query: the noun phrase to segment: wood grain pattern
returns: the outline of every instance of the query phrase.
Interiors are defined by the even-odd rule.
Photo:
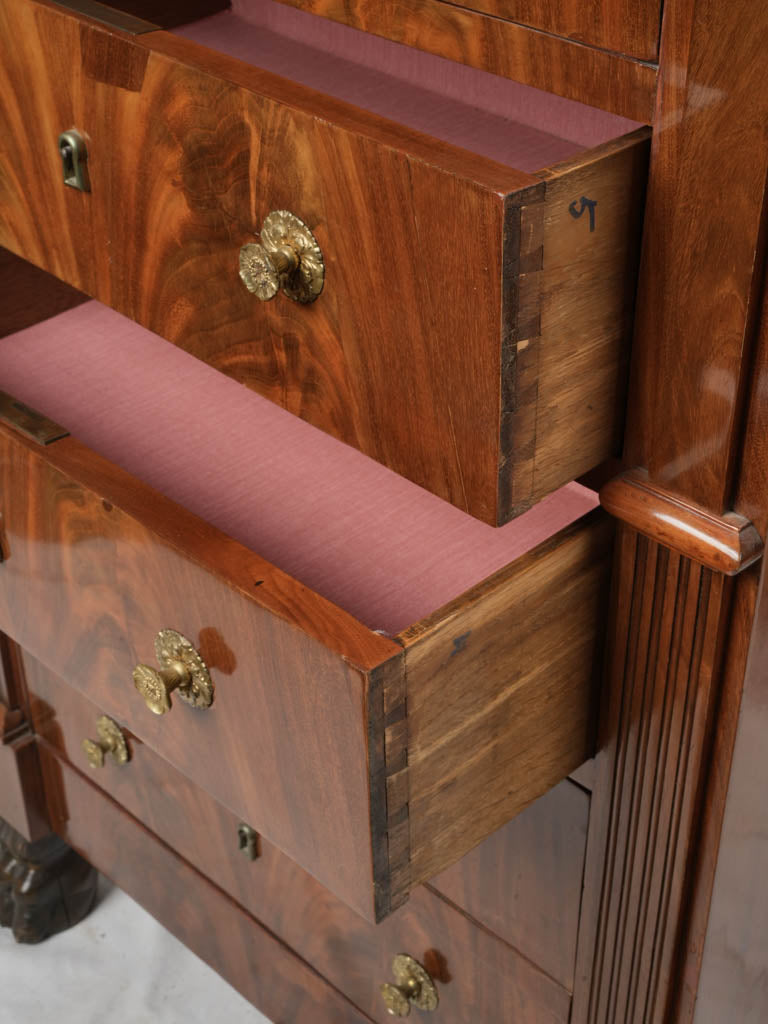
[[[431,878],[503,824],[581,764],[592,752],[596,681],[601,657],[600,634],[594,627],[603,615],[612,539],[611,524],[592,514],[461,599],[404,633],[409,739],[408,752],[411,885]]]
[[[768,166],[768,141],[763,130],[768,110],[761,56],[768,34],[768,8],[755,9],[749,0],[724,5],[715,0],[679,0],[666,11],[663,47],[668,56],[662,67],[656,119],[663,129],[654,136],[633,352],[626,464],[647,467],[651,480],[717,514],[728,510],[737,464],[734,457],[742,426],[743,404],[762,277],[766,173]]]
[[[158,920],[272,1020],[298,1024],[362,1024],[370,1020],[302,960],[218,888],[73,769],[58,762],[46,748],[40,748],[47,789],[58,834],[136,900]]]
[[[655,66],[620,55],[586,47],[577,42],[555,36],[440,0],[409,0],[408,5],[392,0],[280,0],[285,3],[386,38],[621,115],[647,124],[653,120],[657,70]]]
[[[646,472],[634,470],[615,478],[600,491],[600,502],[609,513],[656,542],[716,572],[734,576],[763,556],[763,542],[754,525],[743,516],[733,512],[715,516],[689,502],[679,499],[649,482]]]
[[[585,896],[577,969],[581,982],[574,995],[574,1023],[666,1021],[678,989],[678,957],[690,883],[689,864],[698,836],[702,775],[710,757],[713,718],[719,695],[719,676],[731,590],[729,579],[620,526],[612,635],[617,638],[609,654],[604,710],[590,829]]]
[[[451,1024],[494,1019],[502,1007],[522,1021],[567,1021],[570,1000],[567,993],[524,957],[487,934],[433,893],[418,888],[407,906],[376,926],[369,925],[269,843],[261,840],[259,859],[250,862],[237,851],[236,833],[239,820],[186,779],[132,735],[127,736],[133,759],[124,768],[110,763],[88,777],[194,867],[236,901],[380,1024],[389,1019],[377,987],[388,977],[393,953],[405,949],[437,971],[441,997],[440,1017]],[[43,741],[87,773],[79,743],[91,731],[100,709],[58,680],[33,658],[25,657],[35,727]],[[533,859],[538,853],[533,833],[529,829],[526,854]],[[535,877],[542,896],[547,882],[530,864],[529,874]],[[547,835],[559,828],[554,810],[550,811]],[[538,910],[531,904],[526,911],[534,919]]]
[[[590,0],[586,3],[581,0],[475,0],[456,0],[457,6],[484,12],[492,16],[524,24],[541,30],[605,49],[631,55],[639,59],[650,60],[658,56],[658,44],[661,16],[660,0]]]
[[[768,988],[762,967],[766,947],[764,879],[767,852],[764,791],[766,768],[764,735],[765,707],[766,574],[764,565],[740,576],[736,581],[723,684],[710,772],[707,782],[701,839],[696,863],[677,1007],[680,1021],[713,1024],[725,1011],[748,1024],[756,1024],[768,1015]],[[750,369],[750,386],[734,507],[753,523],[763,537],[768,523],[768,450],[768,404],[765,399],[768,376],[768,306],[763,293],[754,363]]]
[[[574,245],[582,288],[561,288],[544,309],[521,310],[503,291],[516,288],[516,273],[533,268],[526,238],[505,229],[505,212],[533,203],[546,189],[533,178],[163,32],[127,39],[31,0],[6,2],[0,13],[3,37],[25,40],[4,59],[0,85],[8,97],[0,125],[13,150],[0,196],[1,242],[286,408],[479,518],[496,525],[510,514],[498,489],[512,490],[518,452],[544,449],[540,487],[556,488],[615,452],[616,443],[616,368],[623,360],[628,299],[635,285],[629,253],[638,242],[624,213],[642,206],[640,175],[646,140],[634,137],[638,157],[614,160],[606,150],[605,184],[598,155],[584,157],[590,182],[600,188],[601,216],[596,246]],[[293,209],[313,228],[326,258],[328,284],[318,302],[304,308],[282,298],[259,304],[237,277],[238,248],[254,238],[267,211]],[[517,385],[509,345],[527,340],[519,331],[547,318],[571,323],[574,372],[567,382],[553,372],[545,385]],[[90,139],[91,194],[63,187],[53,125],[76,125]],[[550,226],[569,224],[570,189],[582,186],[575,165],[553,189],[559,204]],[[515,457],[502,437],[502,396],[526,403],[515,427]],[[58,52],[79,53],[80,61],[64,83],[48,74]],[[515,484],[523,507],[542,495]],[[555,408],[564,408],[568,442],[564,445]],[[613,252],[615,273],[605,274],[605,247]],[[564,255],[556,244],[547,265]],[[110,253],[108,260],[92,260],[93,251]]]
[[[643,129],[543,173],[546,189],[543,201],[507,213],[519,216],[520,258],[516,275],[510,275],[510,287],[514,287],[515,317],[502,358],[516,366],[502,409],[502,451],[499,479],[501,521],[520,513],[556,487],[558,479],[580,475],[619,452],[624,424],[624,403],[647,164],[649,133]]]
[[[376,798],[376,785],[384,787],[385,768],[378,765],[379,748],[368,749],[368,727],[376,728],[377,691],[385,679],[374,669],[402,656],[398,645],[372,632],[259,558],[68,438],[42,450],[4,429],[0,446],[0,484],[10,555],[0,574],[0,620],[9,634],[133,731],[170,761],[262,831],[363,914],[374,915],[374,882],[378,902],[386,909],[389,875],[374,880],[370,816],[386,797]],[[153,636],[166,626],[177,629],[195,643],[212,672],[216,696],[210,711],[195,711],[178,700],[171,714],[159,719],[145,708],[132,683],[133,666],[153,661]],[[201,759],[201,750],[220,750],[221,757]]]
[[[455,865],[438,875],[429,885],[487,928],[519,950],[568,990],[572,990],[590,803],[589,795],[571,782],[565,781],[532,804],[505,827],[497,831]]]

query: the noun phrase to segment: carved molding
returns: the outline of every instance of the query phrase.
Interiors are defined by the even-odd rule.
[[[714,571],[730,576],[738,574],[762,556],[763,542],[753,524],[746,518],[732,511],[717,516],[690,502],[650,483],[644,470],[635,469],[610,481],[600,491],[600,503],[612,515],[658,543]]]
[[[588,857],[573,1016],[574,1024],[663,1024],[675,987],[679,945],[683,931],[690,863],[695,848],[703,784],[706,779],[723,639],[727,627],[732,580],[624,526],[619,527],[614,599],[613,647],[609,654]]]

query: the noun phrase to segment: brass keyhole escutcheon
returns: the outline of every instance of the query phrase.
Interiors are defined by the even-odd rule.
[[[117,765],[124,765],[129,761],[130,757],[124,735],[117,724],[107,716],[100,716],[97,721],[97,733],[99,737],[98,741],[88,739],[82,740],[82,748],[89,762],[90,766],[94,769],[102,767],[105,762],[105,757],[109,756]]]
[[[240,248],[240,277],[246,287],[262,301],[269,301],[282,289],[291,299],[303,304],[314,302],[323,290],[325,269],[322,252],[312,232],[304,222],[287,210],[272,211],[266,218],[262,226],[259,243],[247,243]]]
[[[388,1012],[391,1016],[404,1017],[409,1015],[412,1007],[428,1012],[436,1009],[439,1002],[437,990],[431,977],[424,967],[407,954],[398,954],[393,958],[392,969],[396,984],[387,983],[380,985],[380,991]]]
[[[179,696],[194,707],[207,708],[211,705],[213,697],[213,687],[208,669],[203,660],[190,641],[174,630],[166,629],[159,632],[155,640],[155,650],[159,666],[158,670],[145,664],[138,665],[133,672],[134,685],[143,698],[148,708],[154,713],[160,715],[171,710],[170,694],[177,690]]]
[[[84,192],[90,192],[90,183],[87,166],[88,153],[85,141],[80,133],[73,129],[61,133],[58,140],[59,151],[62,162],[63,180],[66,185]]]
[[[237,830],[238,838],[238,848],[241,854],[247,859],[254,862],[259,857],[259,837],[257,832],[250,826],[245,823],[240,823]]]

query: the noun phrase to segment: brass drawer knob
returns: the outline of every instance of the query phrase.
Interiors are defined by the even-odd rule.
[[[178,689],[179,696],[188,703],[199,708],[207,708],[212,704],[213,688],[209,672],[203,660],[190,641],[174,630],[166,629],[159,632],[155,640],[155,648],[159,669],[140,663],[133,671],[134,685],[150,710],[156,714],[163,714],[171,709],[170,693]]]
[[[92,769],[96,769],[104,766],[105,758],[108,754],[117,765],[125,765],[129,760],[129,753],[124,736],[118,725],[106,715],[98,718],[96,727],[99,740],[86,739],[82,741],[82,747]]]
[[[262,301],[271,300],[281,288],[292,300],[305,304],[313,302],[322,292],[324,281],[324,262],[321,250],[310,229],[297,217],[287,210],[272,211],[266,218],[261,229],[261,243],[250,243],[243,245],[240,251],[240,276],[246,287]]]
[[[403,1017],[408,1016],[412,1007],[425,1011],[433,1011],[437,1008],[439,1000],[437,990],[429,974],[422,965],[406,954],[398,954],[393,958],[392,968],[396,984],[385,983],[380,986],[380,991],[388,1012],[392,1016]]]

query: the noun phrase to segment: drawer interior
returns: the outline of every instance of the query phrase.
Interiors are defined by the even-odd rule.
[[[174,33],[218,52],[282,76],[446,142],[526,172],[534,172],[575,156],[585,149],[613,140],[639,127],[639,123],[501,77],[425,53],[270,0],[233,0],[231,8],[176,28]]]
[[[229,535],[376,630],[395,636],[557,533],[596,506],[596,494],[577,483],[568,484],[501,529],[488,526],[266,400],[98,302],[91,301],[0,340],[0,388],[58,422],[83,443]]]

